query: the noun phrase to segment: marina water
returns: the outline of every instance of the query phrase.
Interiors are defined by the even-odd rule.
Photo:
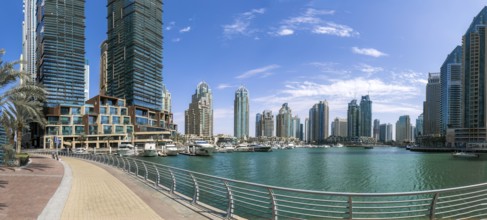
[[[403,148],[391,147],[376,147],[372,149],[367,149],[356,147],[344,147],[342,148],[300,148],[289,150],[276,150],[272,152],[249,152],[217,153],[209,157],[179,155],[174,157],[140,157],[140,159],[189,170],[227,178],[270,185],[300,189],[341,192],[402,192],[440,189],[482,183],[487,181],[487,154],[475,159],[461,159],[452,157],[450,153],[428,153],[410,152]]]

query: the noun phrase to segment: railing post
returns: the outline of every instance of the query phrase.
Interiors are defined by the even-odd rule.
[[[227,181],[224,181],[224,184],[227,190],[227,197],[228,201],[227,208],[227,214],[226,218],[229,219],[231,219],[233,215],[234,207],[234,203],[233,194]]]
[[[156,187],[160,186],[159,185],[160,179],[160,174],[158,169],[156,165],[154,164],[153,163],[154,168],[156,171],[156,179],[157,177],[156,181],[154,181]]]
[[[131,167],[130,162],[128,158],[126,158],[128,165],[128,172],[130,175]]]
[[[435,193],[433,197],[430,209],[430,220],[434,220],[435,218],[435,214],[436,204],[439,197],[439,193]]]
[[[148,174],[148,170],[146,165],[145,162],[142,162],[144,167],[145,173],[144,178],[147,182]]]
[[[352,196],[348,196],[348,203],[349,219],[353,219],[353,207],[352,200]]]
[[[119,168],[120,168],[120,162],[118,157],[114,157],[115,158],[117,163],[116,167]],[[115,165],[115,160],[114,163]],[[113,155],[112,158],[113,159]],[[123,170],[123,169],[122,168],[122,170]]]
[[[124,171],[128,170],[126,168],[126,164],[124,158],[123,157],[119,158],[121,159],[123,163],[123,167],[122,170]]]
[[[194,187],[194,192],[192,202],[192,204],[197,204],[197,203],[199,199],[199,186],[196,179],[192,173],[190,173],[190,175],[193,181]]]
[[[270,188],[268,188],[269,194],[271,199],[272,209],[272,219],[277,220],[278,218],[278,211],[277,202],[275,196],[275,194],[274,194],[272,189]]]
[[[174,193],[176,190],[176,179],[174,174],[172,170],[170,169],[168,169],[171,175],[172,181],[173,181],[171,189],[171,193]]]
[[[139,170],[137,162],[134,160],[134,165],[135,163],[136,169],[135,176],[138,177]]]

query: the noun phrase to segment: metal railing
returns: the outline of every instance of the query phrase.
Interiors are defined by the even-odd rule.
[[[298,219],[318,218],[335,219],[467,219],[487,217],[487,183],[455,188],[414,192],[394,193],[350,193],[330,192],[303,190],[279,187],[228,179],[145,161],[130,157],[124,157],[102,154],[70,154],[64,155],[97,162],[118,168],[153,186],[174,194],[180,196],[195,205],[209,206],[226,218],[232,218],[236,216],[253,219],[257,218],[270,219],[287,218]],[[48,152],[35,152],[39,153],[50,153]]]

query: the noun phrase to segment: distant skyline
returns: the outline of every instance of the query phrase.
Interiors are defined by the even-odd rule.
[[[428,72],[438,72],[447,55],[459,44],[472,19],[487,3],[479,0],[425,1],[416,0],[408,1],[341,1],[337,0],[313,1],[284,0],[266,1],[249,0],[233,1],[217,0],[211,1],[168,0],[164,2],[163,23],[163,80],[172,97],[172,111],[180,132],[184,132],[184,112],[189,104],[196,85],[204,79],[213,91],[214,121],[214,134],[233,134],[233,102],[235,91],[242,84],[249,90],[250,104],[250,135],[255,134],[255,114],[267,109],[276,114],[283,103],[288,103],[294,115],[298,115],[303,123],[314,103],[326,99],[330,107],[330,118],[340,117],[345,119],[347,112],[347,103],[368,94],[372,102],[372,119],[378,119],[383,123],[395,124],[400,115],[410,115],[411,121],[415,120],[422,111]],[[106,1],[86,0],[86,57],[90,63],[90,97],[97,95],[99,90],[99,75],[100,45],[106,37]],[[22,51],[22,1],[3,1],[0,10],[0,22],[5,34],[0,35],[0,47],[7,51],[3,59],[7,61],[18,60]]]

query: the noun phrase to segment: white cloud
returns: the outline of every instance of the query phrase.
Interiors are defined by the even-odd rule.
[[[387,56],[389,55],[385,53],[373,48],[364,48],[352,47],[352,52],[356,54],[364,55],[368,56],[377,57]]]
[[[280,30],[277,34],[281,36],[291,35],[294,34],[294,30],[286,28],[284,28]]]
[[[233,23],[231,24],[223,25],[223,32],[225,37],[230,38],[235,35],[241,35],[248,36],[255,32],[257,30],[251,29],[249,27],[253,19],[255,19],[256,15],[265,13],[265,9],[263,8],[259,8],[261,9],[254,9],[250,11],[242,13],[236,16]]]
[[[277,32],[270,34],[277,36],[285,36],[290,34],[282,34],[285,29],[293,30],[292,34],[298,30],[305,31],[316,34],[332,35],[342,37],[351,37],[360,34],[356,31],[355,31],[350,27],[346,25],[338,24],[324,20],[322,17],[326,15],[332,15],[336,12],[332,10],[318,10],[313,8],[309,8],[300,15],[295,17],[291,17],[286,19],[281,22],[282,26]]]
[[[175,42],[179,42],[182,40],[179,38],[173,38],[172,41]]]
[[[191,29],[191,28],[189,25],[188,27],[186,27],[182,29],[179,30],[180,34],[181,33],[189,32]]]
[[[241,79],[248,78],[254,76],[259,75],[262,77],[266,77],[272,75],[272,73],[268,71],[270,71],[276,69],[280,67],[279,65],[274,64],[272,65],[250,70],[236,77],[237,79]]]
[[[231,121],[233,121],[233,117],[234,112],[232,107],[228,107],[230,108],[215,108],[213,112],[214,118],[215,119],[232,119]],[[217,120],[213,120],[215,121]]]
[[[173,21],[171,23],[170,21],[168,25],[165,29],[169,31],[173,29],[174,28],[176,23]]]
[[[222,83],[224,84],[219,84],[217,87],[217,89],[223,89],[235,87],[233,85]]]
[[[381,67],[376,67],[366,64],[360,64],[358,67],[359,70],[370,75],[375,73],[384,71],[385,70]]]

